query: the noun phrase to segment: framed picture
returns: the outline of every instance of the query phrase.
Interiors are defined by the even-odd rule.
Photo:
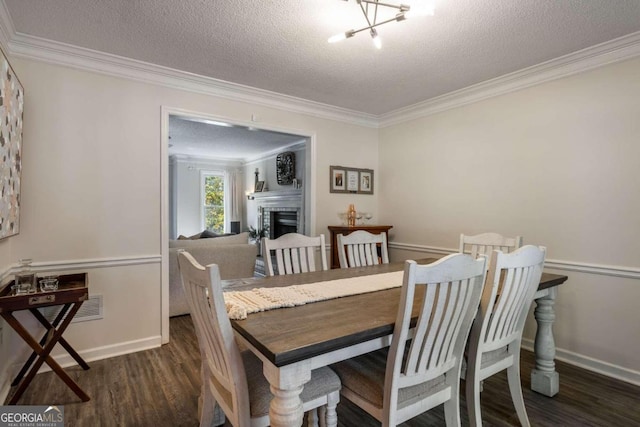
[[[276,167],[277,183],[280,185],[288,185],[292,184],[295,177],[295,152],[283,152],[285,153],[278,154],[276,158]]]
[[[21,200],[20,190],[21,186],[22,133],[23,127],[24,89],[3,52],[0,49],[0,106],[0,170],[0,239],[19,234],[19,219]]]
[[[330,187],[330,192],[346,192],[346,170],[338,166],[330,166],[330,180],[331,178]]]
[[[257,181],[254,192],[262,192],[264,188],[265,182],[266,181]]]
[[[358,190],[358,171],[356,170],[347,170],[347,191],[350,192],[357,192]]]
[[[374,171],[371,169],[363,169],[339,166],[330,166],[330,193],[337,193],[364,194],[373,194],[373,187]]]
[[[373,194],[373,179],[372,172],[366,171],[359,171],[359,192],[365,194]]]

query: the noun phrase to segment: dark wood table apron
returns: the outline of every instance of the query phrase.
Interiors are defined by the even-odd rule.
[[[290,308],[277,309],[251,314],[245,320],[232,320],[232,326],[236,332],[265,363],[265,374],[272,384],[285,380],[278,369],[294,371],[293,365],[311,362],[311,368],[316,368],[327,361],[331,363],[340,358],[353,357],[356,353],[367,351],[367,343],[379,340],[390,342],[400,299],[400,287],[391,289],[333,299]],[[239,290],[261,287],[278,287],[318,282],[404,270],[404,262],[358,268],[342,269],[292,275],[224,281],[226,289]],[[543,273],[538,290],[547,298],[549,290],[567,281],[567,276]],[[276,425],[294,425],[286,421],[276,421]],[[424,259],[417,262],[424,264],[432,262],[436,259]],[[546,344],[554,342],[552,337],[544,340]],[[414,317],[417,317],[418,305],[414,309]],[[279,415],[272,414],[272,420]],[[550,327],[545,332],[552,333]]]
[[[12,384],[18,388],[9,402],[10,406],[16,404],[45,361],[51,368],[83,402],[91,399],[49,354],[58,342],[84,370],[90,369],[88,365],[66,340],[62,336],[84,301],[88,299],[87,273],[59,276],[59,290],[48,292],[39,292],[21,295],[11,295],[10,283],[0,293],[0,314],[6,321],[33,350],[31,355],[22,367]],[[12,313],[27,309],[42,325],[45,329],[45,334],[38,342],[15,317]],[[61,309],[51,323],[37,308],[62,305]]]

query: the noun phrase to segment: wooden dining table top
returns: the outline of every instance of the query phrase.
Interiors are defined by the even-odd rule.
[[[250,314],[243,320],[231,320],[233,329],[264,355],[270,362],[279,367],[354,345],[360,343],[392,334],[400,300],[401,287],[316,302],[294,307],[276,309]],[[338,269],[309,273],[222,281],[225,290],[239,291],[259,287],[282,287],[404,270],[404,261],[374,266],[344,269]],[[560,285],[567,280],[567,276],[547,273],[543,273],[538,290]],[[415,300],[418,301],[424,291],[424,287],[417,287]],[[435,257],[416,261],[420,264],[427,264],[436,261]],[[418,304],[414,304],[414,318],[417,318]]]

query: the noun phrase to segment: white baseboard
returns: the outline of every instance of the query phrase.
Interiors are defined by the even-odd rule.
[[[607,362],[592,358],[566,350],[560,349],[556,349],[556,355],[555,359],[578,367],[635,385],[640,386],[640,372],[611,364]],[[522,338],[522,348],[534,352],[534,340]]]
[[[154,336],[141,339],[90,349],[78,352],[83,359],[88,363],[95,361],[160,347],[161,345],[161,336]],[[4,402],[10,391],[10,384],[12,380],[21,368],[25,358],[21,358],[20,360],[7,364],[3,372],[0,372],[0,378],[3,382],[0,386],[0,402]],[[65,353],[54,357],[57,363],[64,368],[77,365],[75,361],[69,354]],[[51,370],[49,366],[45,363],[38,373],[43,373]]]
[[[83,359],[88,363],[93,361],[106,359],[136,352],[161,347],[161,336],[155,336],[137,340],[120,343],[86,350],[78,352]],[[76,365],[75,360],[69,354],[65,353],[53,358],[64,368]],[[49,366],[45,363],[38,373],[46,372],[51,370]]]

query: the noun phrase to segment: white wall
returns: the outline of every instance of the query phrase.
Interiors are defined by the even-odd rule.
[[[493,231],[508,235],[524,235],[525,244],[547,245],[548,258],[570,278],[559,290],[555,331],[559,355],[606,370],[609,364],[617,365],[615,369],[640,381],[640,312],[636,306],[640,298],[640,196],[640,59],[635,59],[515,92],[380,130],[380,164],[379,203],[383,221],[394,225],[394,244],[403,250],[392,250],[392,258],[423,257],[432,248],[457,249],[459,235]],[[529,324],[526,336],[532,339],[533,327]],[[599,274],[586,273],[599,267]],[[618,273],[635,279],[615,277]]]
[[[249,122],[254,113],[264,126],[291,130],[313,136],[315,142],[313,188],[317,195],[313,208],[315,217],[314,232],[326,232],[327,225],[336,223],[336,214],[347,202],[328,192],[329,164],[342,163],[345,154],[358,153],[360,167],[378,168],[378,135],[375,129],[174,89],[27,60],[12,59],[12,64],[25,88],[24,142],[21,232],[9,242],[0,242],[1,265],[28,257],[44,266],[56,263],[90,272],[90,293],[101,292],[105,297],[104,319],[70,325],[69,340],[80,353],[98,358],[159,344],[161,331],[160,301],[161,297],[161,160],[161,106],[220,116],[234,122]],[[9,374],[7,370],[20,354],[19,340],[13,335],[11,353],[0,369],[0,386]],[[377,212],[376,196],[368,196],[371,210]]]

